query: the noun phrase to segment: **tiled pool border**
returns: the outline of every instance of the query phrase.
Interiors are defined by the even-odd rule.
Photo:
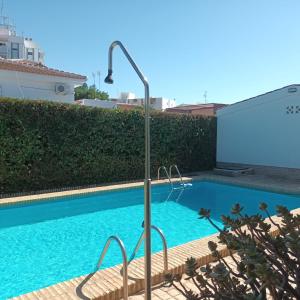
[[[13,298],[14,300],[53,299],[85,299],[116,300],[122,298],[122,288],[123,282],[120,272],[123,265],[118,265],[86,276],[82,276],[63,282],[26,294]],[[207,246],[208,241],[217,241],[217,234],[215,234],[204,238],[196,240],[174,247],[168,249],[169,267],[169,272],[174,273],[183,273],[186,259],[191,256],[196,258],[200,266],[213,261],[213,259]],[[37,195],[0,199],[0,206],[11,205],[19,203],[24,203],[36,201],[49,200],[67,196],[82,195],[90,193],[113,190],[126,189],[143,186],[143,182],[130,183],[76,190],[66,191]],[[279,193],[297,194],[299,190],[285,189],[271,183],[265,184],[246,183],[233,178],[226,178],[218,176],[205,174],[194,177],[185,177],[184,180],[206,180],[237,185],[246,187],[266,190]],[[129,271],[129,294],[132,295],[144,289],[143,273],[144,265],[143,257],[135,260],[130,264]],[[160,283],[164,280],[163,263],[163,255],[161,251],[152,255],[152,285]],[[224,247],[219,249],[223,256],[227,256],[229,251]],[[154,180],[153,184],[167,183],[167,180],[161,180],[158,182]],[[300,208],[291,211],[296,214],[300,214]],[[273,228],[273,233],[276,234],[276,228]]]

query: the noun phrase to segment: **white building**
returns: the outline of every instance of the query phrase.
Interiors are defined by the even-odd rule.
[[[74,103],[74,88],[83,84],[88,79],[84,76],[49,68],[39,63],[23,60],[12,60],[0,58],[0,97],[7,97],[38,100],[47,100],[70,103]]]
[[[300,169],[300,140],[299,136],[300,124],[300,85],[291,85],[274,91],[230,105],[217,111],[217,164],[219,167],[230,166],[261,166],[274,167]]]
[[[176,103],[175,99],[169,99],[161,97],[150,97],[150,107],[156,110],[160,110],[163,111],[168,108],[175,107]],[[137,98],[134,93],[128,92],[124,92],[122,93],[121,93],[119,98],[115,99],[118,103],[122,103],[131,105],[142,106],[144,105],[144,98]]]
[[[15,28],[9,21],[7,17],[0,16],[0,97],[7,97],[27,99],[48,100],[60,102],[74,103],[74,88],[83,84],[88,79],[84,76],[49,68],[44,65],[44,52],[32,39],[17,35]]]
[[[99,107],[103,108],[114,109],[119,108],[125,110],[129,110],[139,108],[144,106],[144,98],[138,98],[132,93],[122,92],[119,98],[109,99],[110,100],[87,99],[81,99],[76,101],[77,104],[88,106]],[[150,97],[150,105],[152,109],[163,111],[167,108],[173,107],[176,105],[175,100],[171,100],[161,97]]]
[[[116,101],[105,100],[95,99],[79,99],[81,100],[76,100],[75,102],[80,105],[86,106],[97,107],[101,108],[114,109],[118,107]]]
[[[19,36],[16,33],[15,27],[10,23],[7,17],[0,16],[0,57],[7,59],[22,59],[42,63],[44,63],[44,53],[42,49],[30,38]]]

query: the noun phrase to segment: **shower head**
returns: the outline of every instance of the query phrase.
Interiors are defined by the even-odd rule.
[[[109,69],[108,72],[108,74],[105,79],[104,82],[108,84],[113,84],[112,73],[113,73],[111,69]]]

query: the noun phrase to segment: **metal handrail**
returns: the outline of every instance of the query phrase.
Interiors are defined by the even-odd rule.
[[[165,172],[171,186],[173,187],[173,185],[171,181],[171,179],[166,167],[164,166],[160,166],[158,169],[157,181],[158,180],[160,180],[160,171],[162,168]]]
[[[171,171],[172,173],[172,168],[174,167],[180,179],[182,185],[184,185],[182,177],[180,172],[176,164],[174,164],[170,166],[169,169],[169,174],[170,178],[172,178],[172,174]]]
[[[166,239],[161,229],[154,225],[151,225],[151,229],[153,229],[156,231],[157,231],[161,238],[163,245],[163,250],[164,268],[164,272],[167,273],[168,271],[168,261],[167,244]],[[141,234],[139,239],[128,262],[128,266],[130,264],[135,257],[145,237],[145,233],[144,230]],[[143,222],[142,227],[144,227],[144,223]]]
[[[123,261],[123,298],[124,300],[128,300],[128,265],[127,256],[124,244],[121,239],[116,236],[110,236],[107,240],[103,249],[100,257],[97,264],[96,269],[95,271],[99,270],[105,256],[110,245],[112,240],[115,240],[118,244],[120,247],[122,253]]]

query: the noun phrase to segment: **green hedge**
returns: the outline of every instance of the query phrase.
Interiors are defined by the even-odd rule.
[[[144,114],[139,111],[106,110],[97,108],[82,107],[77,105],[59,104],[51,102],[8,99],[1,98],[0,103],[0,194],[9,193],[24,192],[67,187],[97,184],[108,182],[140,179],[144,178]],[[169,165],[175,163],[183,173],[208,169],[212,168],[215,164],[216,124],[215,118],[206,118],[152,112],[151,120],[151,165],[152,176],[156,177],[157,168],[161,165]]]

